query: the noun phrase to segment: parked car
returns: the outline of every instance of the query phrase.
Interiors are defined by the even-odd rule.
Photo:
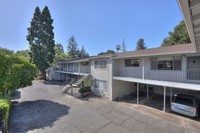
[[[183,94],[179,94],[175,95],[175,96],[171,104],[171,110],[178,113],[192,117],[197,117],[198,115],[198,101],[196,97],[191,95]]]

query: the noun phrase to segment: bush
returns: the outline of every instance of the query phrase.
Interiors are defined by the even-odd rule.
[[[89,91],[91,91],[91,87],[82,87],[79,89],[79,93],[91,92]]]
[[[8,94],[8,91],[16,90],[17,89],[28,86],[32,84],[32,80],[34,80],[34,76],[36,75],[36,67],[32,64],[19,58],[15,56],[7,56],[0,54],[0,90],[0,94],[5,95],[3,94]]]
[[[0,112],[1,116],[0,120],[2,121],[4,118],[5,116],[6,119],[6,124],[5,122],[6,126],[5,124],[7,130],[8,128],[8,123],[9,117],[11,106],[11,100],[10,96],[0,96]],[[3,118],[2,114],[3,116],[5,112],[5,115]]]
[[[91,87],[93,86],[94,82],[94,80],[92,76],[90,75],[86,77],[79,86],[80,87],[79,92],[80,93],[88,92],[91,91]]]

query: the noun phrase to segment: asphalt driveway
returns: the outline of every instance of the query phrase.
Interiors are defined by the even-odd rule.
[[[198,124],[194,126],[187,123],[184,123],[184,119],[177,117],[177,122],[167,119],[161,116],[167,116],[168,114],[159,111],[159,115],[155,115],[152,110],[150,111],[146,108],[141,108],[142,106],[135,105],[128,103],[114,102],[107,100],[95,97],[91,97],[87,99],[80,99],[74,98],[70,96],[61,95],[60,92],[61,87],[57,84],[46,84],[41,81],[34,81],[32,86],[21,89],[17,92],[14,101],[11,112],[10,120],[9,125],[9,133],[24,133],[28,132],[33,133],[199,133]]]

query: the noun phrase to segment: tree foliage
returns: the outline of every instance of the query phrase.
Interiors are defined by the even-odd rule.
[[[180,44],[191,43],[191,42],[186,26],[184,21],[182,21],[176,26],[175,27],[173,32],[170,31],[169,34],[169,36],[165,38],[164,39],[162,45],[163,46],[178,45]]]
[[[146,49],[145,42],[144,44],[144,39],[142,38],[140,38],[137,42],[136,50],[139,50]]]
[[[89,55],[86,51],[83,45],[81,49],[77,51],[78,57],[79,58],[85,58],[89,57]]]
[[[78,48],[78,42],[77,44],[76,40],[74,36],[71,36],[68,41],[67,50],[67,52],[69,56],[71,59],[78,58],[84,58],[89,57],[89,55],[86,51],[83,45],[81,49]]]
[[[125,39],[123,39],[123,42],[119,44],[116,45],[116,49],[119,53],[119,51],[124,52],[128,51],[126,50]]]
[[[45,6],[41,13],[39,7],[36,7],[33,17],[31,21],[30,27],[28,28],[28,32],[27,39],[29,43],[30,47],[30,56],[31,62],[33,62],[41,72],[44,80],[45,78],[46,80],[46,73],[45,71],[50,65],[53,61],[55,53],[54,46],[55,48],[54,34],[53,29],[54,27],[52,26],[53,22],[53,18],[52,20],[51,17],[49,10],[47,6]]]
[[[126,52],[127,50],[126,49],[125,40],[124,38],[121,46],[121,50],[122,52]]]
[[[58,43],[55,45],[55,49],[54,47],[55,51],[54,62],[55,63],[62,60],[69,59],[69,56],[68,55],[64,53],[64,50],[62,44]]]
[[[4,54],[5,55],[13,55],[14,51],[6,48],[1,48],[0,46],[0,53]]]
[[[105,52],[101,52],[97,55],[103,55],[116,53],[112,50],[108,50]]]
[[[14,55],[15,55],[24,60],[29,61],[30,61],[29,50],[21,50],[17,51]]]
[[[72,59],[77,57],[78,45],[76,41],[74,36],[71,36],[68,41],[67,50],[67,52],[70,57],[71,59],[72,57]]]
[[[5,94],[9,91],[15,90],[20,88],[28,86],[32,84],[32,80],[33,80],[36,73],[36,67],[32,64],[19,58],[15,56],[6,56],[2,54],[0,54],[0,90],[0,94]]]
[[[119,44],[116,45],[116,49],[119,53],[120,48],[121,50],[121,45]]]
[[[55,47],[58,51],[60,53],[64,53],[64,49],[62,44],[60,43],[56,43]]]

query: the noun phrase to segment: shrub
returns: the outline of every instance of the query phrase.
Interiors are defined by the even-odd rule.
[[[91,91],[91,87],[93,86],[94,82],[94,80],[92,76],[90,75],[86,77],[79,86],[80,87],[79,92],[80,93],[88,92]]]
[[[36,75],[36,67],[32,64],[19,58],[15,56],[7,56],[0,54],[0,78],[1,76],[0,83],[0,94],[8,94],[8,91],[14,91],[17,89],[28,86],[32,84],[32,80],[34,80],[34,76]]]
[[[79,93],[91,92],[89,91],[91,91],[91,87],[82,87],[79,89]]]
[[[7,130],[8,128],[8,123],[9,117],[11,106],[11,100],[10,96],[0,96],[0,110],[1,118],[0,117],[1,122],[4,118],[2,115],[3,113],[3,116],[5,112],[6,124],[5,122],[6,126],[5,124]]]

